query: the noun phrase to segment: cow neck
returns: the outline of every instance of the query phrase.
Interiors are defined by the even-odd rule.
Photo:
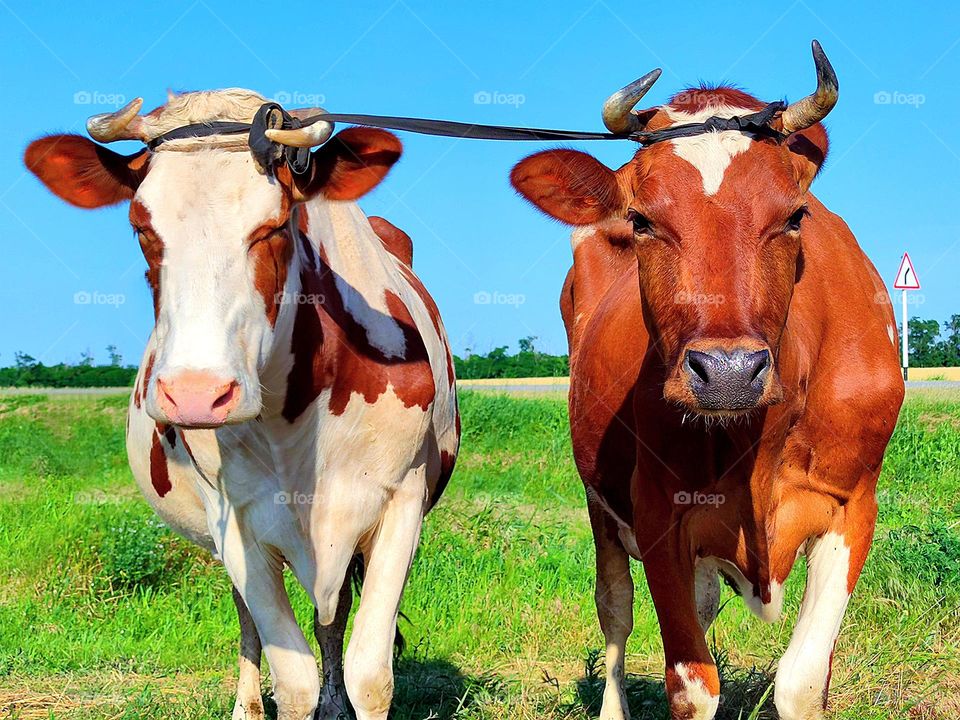
[[[396,263],[374,231],[367,217],[355,202],[330,201],[320,198],[303,205],[300,210],[306,213],[307,230],[312,246],[319,255],[319,272],[328,272],[333,280],[333,285],[339,297],[334,300],[365,330],[367,342],[387,358],[399,358],[405,355],[405,336],[388,305],[388,290],[400,296],[404,294],[399,285]]]
[[[367,343],[387,357],[405,357],[406,339],[402,327],[393,317],[387,303],[388,291],[401,297],[405,294],[397,280],[396,263],[387,252],[366,216],[355,203],[316,199],[293,207],[288,229],[296,248],[287,275],[283,302],[280,307],[271,340],[272,346],[261,373],[264,401],[263,418],[274,418],[281,415],[294,362],[292,350],[297,313],[315,304],[317,312],[347,312],[365,332]],[[324,339],[318,335],[312,342],[321,343]]]

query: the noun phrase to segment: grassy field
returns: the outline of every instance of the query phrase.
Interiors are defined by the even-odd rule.
[[[228,718],[232,704],[238,629],[223,569],[156,524],[129,477],[123,446],[125,399],[117,397],[13,396],[0,398],[0,718],[101,720],[179,717],[200,720]],[[593,608],[593,550],[581,489],[571,461],[564,402],[557,398],[518,398],[464,392],[462,399],[464,442],[459,468],[443,501],[429,517],[403,606],[408,650],[399,665],[394,718],[546,719],[595,717],[600,707],[602,643]],[[960,718],[960,395],[914,392],[904,410],[881,477],[878,539],[845,621],[834,667],[831,717],[852,720]],[[768,690],[775,661],[787,644],[802,589],[802,567],[789,582],[784,620],[767,626],[751,616],[737,599],[725,604],[711,636],[726,681],[720,718],[775,718]],[[637,623],[628,650],[630,700],[635,719],[665,717],[659,634],[638,566]],[[291,583],[294,604],[306,629],[312,614],[303,593]]]

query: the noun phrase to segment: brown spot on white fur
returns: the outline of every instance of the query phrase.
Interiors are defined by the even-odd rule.
[[[401,357],[389,356],[369,342],[367,331],[343,306],[342,297],[335,281],[336,274],[320,257],[315,268],[306,268],[301,277],[301,287],[308,302],[298,305],[291,346],[295,361],[288,378],[288,388],[283,414],[291,423],[326,389],[331,389],[330,410],[335,415],[343,413],[352,393],[359,393],[371,404],[391,386],[407,408],[417,405],[426,410],[434,396],[433,374],[423,341],[405,305],[394,293],[387,291],[387,306],[400,327],[405,341],[405,354]]]

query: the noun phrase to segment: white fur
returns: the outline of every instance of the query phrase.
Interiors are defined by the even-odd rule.
[[[811,542],[807,555],[808,568],[807,583],[799,617],[790,643],[778,666],[775,684],[775,703],[782,720],[818,720],[822,714],[822,704],[829,673],[831,656],[849,600],[848,577],[850,562],[850,550],[841,534],[830,532]]]
[[[636,536],[631,524],[619,517],[600,494],[590,489],[587,490],[591,498],[617,523],[618,529],[618,536],[624,548],[631,557],[638,560],[642,560],[639,548],[636,540]],[[635,481],[631,480],[631,487]]]
[[[368,220],[354,202],[316,202],[311,204],[308,214],[310,223],[311,235],[320,239],[325,249],[328,261],[337,273],[335,281],[346,309],[366,331],[368,342],[389,357],[404,357],[406,351],[403,333],[399,323],[391,317],[387,308],[384,290],[393,286],[389,276],[397,272],[394,258],[384,253]]]
[[[264,97],[252,91],[239,88],[221,90],[189,92],[180,94],[172,93],[168,94],[168,101],[160,110],[144,115],[142,121],[146,131],[146,139],[151,140],[171,130],[190,124],[215,121],[227,121],[250,122],[260,107],[268,100]],[[178,140],[174,143],[189,143],[189,140]]]
[[[698,615],[702,631],[706,633],[716,618],[718,612],[720,596],[720,585],[717,569],[715,563],[702,563],[698,558],[695,569],[695,593]]]
[[[273,675],[280,720],[312,719],[320,691],[317,663],[295,619],[283,583],[283,567],[289,566],[314,600],[321,623],[332,622],[348,563],[359,549],[367,558],[367,576],[345,666],[347,690],[361,720],[384,720],[392,691],[391,649],[399,602],[430,492],[437,482],[436,450],[456,453],[455,396],[447,377],[446,338],[436,331],[428,311],[355,204],[314,201],[307,205],[314,255],[322,245],[350,313],[363,325],[371,342],[393,358],[406,352],[398,324],[385,313],[385,292],[394,292],[407,307],[426,345],[435,381],[436,398],[426,411],[418,406],[405,407],[391,387],[371,404],[357,392],[338,417],[329,412],[329,391],[325,391],[291,424],[281,415],[292,358],[290,348],[297,303],[284,303],[271,330],[247,260],[246,234],[280,212],[280,190],[252,164],[248,154],[218,148],[191,152],[157,152],[137,199],[146,205],[166,248],[161,278],[161,314],[141,365],[140,385],[149,356],[157,353],[146,405],[131,402],[128,453],[137,484],[161,517],[177,531],[219,555],[252,616]],[[212,369],[240,377],[245,396],[255,398],[260,419],[210,430],[185,430],[173,451],[165,444],[171,489],[160,499],[150,476],[150,450],[155,433],[153,390],[158,374],[184,368]],[[300,294],[300,245],[288,271],[286,294]],[[189,445],[196,463],[188,456],[183,440]]]
[[[574,228],[571,234],[571,248],[574,252],[580,244],[591,237],[598,232],[598,225],[587,225],[585,226],[578,226]]]
[[[234,414],[249,418],[259,413],[261,395],[257,372],[267,357],[273,334],[265,316],[263,299],[252,283],[253,266],[247,252],[249,233],[280,212],[281,189],[258,172],[250,154],[211,149],[188,153],[160,152],[152,159],[149,173],[137,192],[137,199],[150,213],[152,226],[163,243],[163,263],[160,275],[160,313],[156,325],[158,352],[147,396],[147,407],[153,417],[160,417],[156,401],[156,379],[172,376],[183,370],[201,370],[239,381],[242,400]]]
[[[735,583],[743,601],[751,612],[765,622],[775,622],[781,615],[785,590],[780,582],[772,581],[769,586],[770,602],[764,603],[761,598],[754,595],[754,586],[752,582],[748,581],[736,565],[724,559],[711,556],[697,559],[698,578],[701,572],[706,576],[711,572],[716,573],[722,570],[725,576],[729,578]]]
[[[752,140],[748,134],[732,131],[705,133],[685,138],[678,138],[671,141],[674,153],[694,166],[701,175],[704,193],[709,196],[715,194],[721,186],[725,172],[734,158],[748,149]],[[727,118],[751,113],[754,110],[724,106],[708,108],[697,113],[688,113],[667,107],[665,111],[675,124],[682,124],[702,122],[713,116]]]
[[[693,715],[686,716],[691,720],[712,720],[718,708],[720,698],[711,694],[699,676],[689,671],[684,663],[677,663],[674,668],[684,684],[683,699],[693,707]]]

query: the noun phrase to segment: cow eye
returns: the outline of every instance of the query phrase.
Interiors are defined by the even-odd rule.
[[[652,228],[652,223],[648,218],[634,209],[629,209],[627,215],[627,219],[632,222],[634,234],[641,234],[650,233]]]
[[[788,219],[785,226],[785,232],[799,232],[803,218],[809,215],[808,207],[804,206],[794,212]]]

